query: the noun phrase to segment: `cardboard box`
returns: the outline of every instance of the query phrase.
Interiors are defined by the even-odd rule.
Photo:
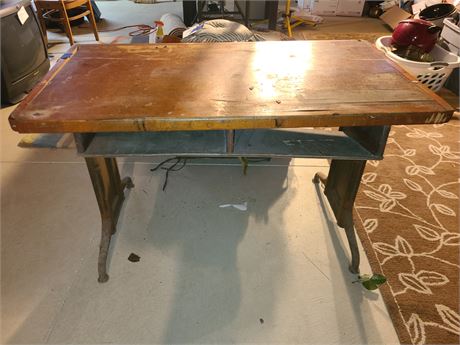
[[[403,10],[397,6],[393,6],[388,10],[381,15],[379,18],[393,29],[397,26],[399,22],[405,19],[411,18],[411,14]]]
[[[302,8],[316,15],[329,16],[361,16],[365,4],[365,0],[299,0],[298,3],[300,8]]]
[[[318,15],[331,16],[335,16],[338,3],[338,0],[313,0],[311,3],[311,7],[310,9],[312,13],[313,14]]]
[[[336,10],[336,15],[339,16],[354,16],[358,17],[362,15],[363,7],[364,9],[365,0],[339,0],[338,3]]]

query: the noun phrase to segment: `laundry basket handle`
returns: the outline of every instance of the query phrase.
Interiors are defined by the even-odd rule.
[[[446,67],[450,65],[446,62],[434,62],[430,64],[430,67],[433,68],[442,67]]]

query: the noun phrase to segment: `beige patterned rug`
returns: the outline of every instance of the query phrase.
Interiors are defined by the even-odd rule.
[[[448,124],[416,126],[394,126],[391,132],[383,161],[368,162],[356,202],[355,215],[356,228],[374,272],[387,276],[388,282],[380,287],[401,343],[407,344],[460,344],[459,290],[459,247],[460,243],[459,222],[460,148],[460,117],[454,117]]]
[[[320,30],[312,30],[310,31],[306,30],[299,32],[294,32],[294,37],[298,40],[352,40],[356,39],[368,41],[374,43],[379,37],[391,34],[386,32],[380,32],[348,33],[324,32]]]

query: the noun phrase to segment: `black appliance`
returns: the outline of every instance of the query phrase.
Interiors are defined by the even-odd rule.
[[[46,74],[50,67],[47,51],[39,23],[31,6],[31,0],[0,0],[0,7],[1,29],[1,103],[16,103],[24,97],[26,92],[30,91],[41,78]],[[22,24],[20,20],[18,13],[21,9],[26,12],[28,17]]]

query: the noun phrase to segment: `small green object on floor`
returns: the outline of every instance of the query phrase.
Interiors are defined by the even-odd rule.
[[[358,280],[352,283],[359,282],[368,290],[376,290],[379,286],[383,284],[387,281],[386,277],[380,274],[374,274],[371,276],[367,274],[362,275],[358,276]]]

